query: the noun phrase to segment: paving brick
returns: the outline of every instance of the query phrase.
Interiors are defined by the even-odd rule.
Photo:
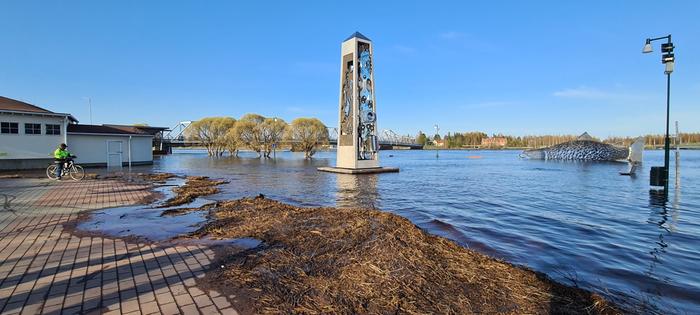
[[[171,303],[175,301],[173,296],[168,292],[169,293],[164,293],[156,295],[156,299],[158,303],[162,305]]]
[[[179,295],[175,296],[175,300],[176,302],[179,306],[183,306],[187,305],[194,304],[194,300],[187,294],[181,294],[183,295]]]
[[[235,309],[231,308],[227,308],[225,309],[221,309],[220,312],[223,315],[239,315],[239,314]]]
[[[181,310],[183,315],[199,315],[200,313],[197,308],[196,305],[192,304],[191,305],[181,306],[180,308]]]
[[[207,296],[205,295],[201,295],[193,298],[198,307],[202,308],[208,306],[213,305],[213,303],[211,299]]]
[[[157,303],[154,301],[152,302],[144,303],[140,304],[140,309],[142,313],[146,314],[150,314],[159,312],[159,308]]]
[[[138,300],[134,299],[130,300],[126,300],[122,299],[121,302],[121,309],[122,313],[128,313],[134,311],[138,311],[139,309],[139,305]]]
[[[167,315],[180,314],[180,311],[175,303],[167,303],[169,304],[161,305],[160,306],[160,311],[163,313],[161,314]]]
[[[217,292],[198,289],[195,279],[205,276],[204,269],[214,257],[214,252],[204,246],[186,246],[146,244],[119,239],[96,237],[77,237],[63,230],[63,224],[75,219],[80,211],[135,203],[147,196],[148,186],[114,180],[94,180],[55,182],[38,179],[2,179],[0,183],[0,191],[17,196],[12,205],[18,210],[11,216],[0,211],[0,309],[3,313],[46,314],[140,314],[158,313],[167,314],[212,314],[218,313],[237,314],[228,300]]]
[[[61,309],[62,309],[62,307],[59,303],[59,305],[51,305],[49,306],[45,305],[42,310],[42,313],[45,314],[59,314]]]
[[[222,296],[216,296],[218,297],[213,297],[212,299],[215,305],[220,309],[222,309],[227,308],[231,306],[230,302],[224,297]]]
[[[212,305],[210,306],[204,307],[199,309],[202,314],[217,314],[221,313],[217,310],[217,308]]]
[[[204,295],[205,293],[205,292],[195,287],[189,287],[188,290],[191,296],[195,297],[197,296]]]
[[[24,306],[21,313],[23,315],[28,314],[26,315],[33,314],[38,314],[41,312],[42,306],[41,304],[30,304]]]
[[[80,306],[76,306],[78,307],[65,308],[62,310],[61,315],[74,315],[81,314],[81,308]]]
[[[102,303],[103,308],[104,308],[110,311],[115,310],[119,310],[121,306],[120,307],[120,302],[119,298],[111,298],[113,299],[103,300]]]

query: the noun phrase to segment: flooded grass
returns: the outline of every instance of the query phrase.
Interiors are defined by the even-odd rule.
[[[427,234],[403,217],[377,210],[323,207],[319,208],[301,208],[260,197],[221,202],[211,213],[212,220],[194,233],[193,237],[218,238],[251,238],[262,241],[262,245],[243,251],[233,252],[222,258],[222,268],[214,270],[210,278],[214,285],[231,290],[247,298],[251,313],[401,313],[406,314],[429,313],[452,314],[493,313],[617,314],[621,311],[595,293],[553,282],[545,275],[474,252],[444,238]]]

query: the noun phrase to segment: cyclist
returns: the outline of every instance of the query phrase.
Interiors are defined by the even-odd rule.
[[[73,157],[67,149],[67,145],[65,143],[61,143],[58,148],[54,152],[54,158],[57,165],[56,172],[57,180],[61,180],[61,177],[64,166]]]

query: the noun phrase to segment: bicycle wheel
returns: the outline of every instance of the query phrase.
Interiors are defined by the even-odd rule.
[[[56,179],[56,170],[57,166],[54,164],[52,164],[48,166],[46,170],[46,174],[49,179]]]
[[[80,180],[84,178],[85,174],[82,166],[78,165],[73,165],[70,171],[70,177],[75,180]]]

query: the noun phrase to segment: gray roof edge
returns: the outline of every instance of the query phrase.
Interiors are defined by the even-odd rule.
[[[78,121],[75,117],[70,114],[66,113],[58,113],[49,111],[47,112],[34,112],[30,111],[12,110],[8,110],[0,109],[0,112],[13,113],[18,114],[31,115],[44,116],[65,117],[75,122],[79,122]]]

